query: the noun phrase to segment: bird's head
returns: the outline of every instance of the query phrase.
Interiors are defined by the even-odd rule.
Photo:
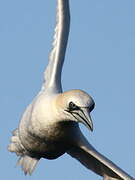
[[[82,123],[92,131],[93,129],[93,125],[92,120],[90,114],[90,113],[94,108],[95,104],[94,101],[91,96],[90,96],[85,92],[81,90],[71,90],[69,91],[68,91],[58,95],[56,99],[56,104],[57,110],[60,114],[60,116],[62,119],[63,120],[73,121]]]

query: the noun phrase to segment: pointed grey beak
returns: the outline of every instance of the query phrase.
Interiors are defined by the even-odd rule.
[[[93,131],[93,125],[89,110],[88,108],[80,108],[80,110],[79,110],[75,113],[76,112],[73,113],[76,118],[77,118],[79,122],[83,123],[86,127],[92,131]]]
[[[93,124],[90,113],[88,108],[81,108],[80,112],[79,110],[79,115],[81,116],[82,120],[81,122],[89,129],[92,131],[93,131]]]

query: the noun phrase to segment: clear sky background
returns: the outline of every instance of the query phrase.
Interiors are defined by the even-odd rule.
[[[69,41],[66,56],[66,61],[64,65],[62,80],[64,90],[75,89],[83,89],[92,95],[97,105],[92,113],[94,127],[94,133],[90,132],[82,124],[81,129],[89,141],[99,151],[106,156],[131,175],[135,177],[135,0],[115,0],[111,1],[107,0],[87,0],[79,1],[75,0],[70,2],[71,10],[71,27]],[[21,1],[15,0],[5,0],[0,2],[0,92],[1,125],[0,136],[0,170],[0,179],[7,180],[11,179],[18,180],[31,180],[46,179],[44,180],[58,179],[71,180],[76,179],[80,180],[87,179],[97,180],[101,178],[85,168],[78,162],[66,154],[56,160],[50,160],[42,159],[31,177],[23,174],[19,167],[15,167],[17,159],[16,155],[7,151],[7,147],[12,132],[18,125],[21,115],[27,106],[40,89],[43,78],[43,71],[48,61],[48,57],[51,47],[55,18],[56,0],[43,0],[39,1],[31,0],[25,0]]]

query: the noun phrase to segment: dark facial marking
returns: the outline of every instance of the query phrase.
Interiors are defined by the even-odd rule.
[[[72,102],[70,102],[69,105],[68,109],[70,112],[75,110],[79,110],[80,108]]]
[[[90,113],[94,108],[95,106],[95,103],[93,103],[89,108]]]

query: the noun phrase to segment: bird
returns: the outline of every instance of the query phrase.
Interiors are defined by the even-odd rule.
[[[40,159],[42,158],[49,159],[55,159],[61,156],[66,153],[75,158],[87,168],[103,178],[105,180],[133,180],[134,178],[124,171],[103,155],[100,153],[90,144],[81,131],[79,127],[79,123],[83,124],[91,131],[93,131],[93,124],[91,116],[91,113],[95,106],[95,103],[93,99],[89,94],[82,90],[78,89],[74,89],[67,91],[63,91],[61,81],[62,69],[65,57],[66,50],[68,39],[70,27],[70,11],[69,0],[57,0],[57,5],[56,24],[52,48],[51,53],[50,51],[49,61],[44,73],[44,77],[43,82],[41,89],[37,95],[33,100],[28,106],[23,114],[18,126],[18,128],[13,131],[8,150],[15,153],[19,158],[17,164],[20,165],[25,174],[31,175]]]

